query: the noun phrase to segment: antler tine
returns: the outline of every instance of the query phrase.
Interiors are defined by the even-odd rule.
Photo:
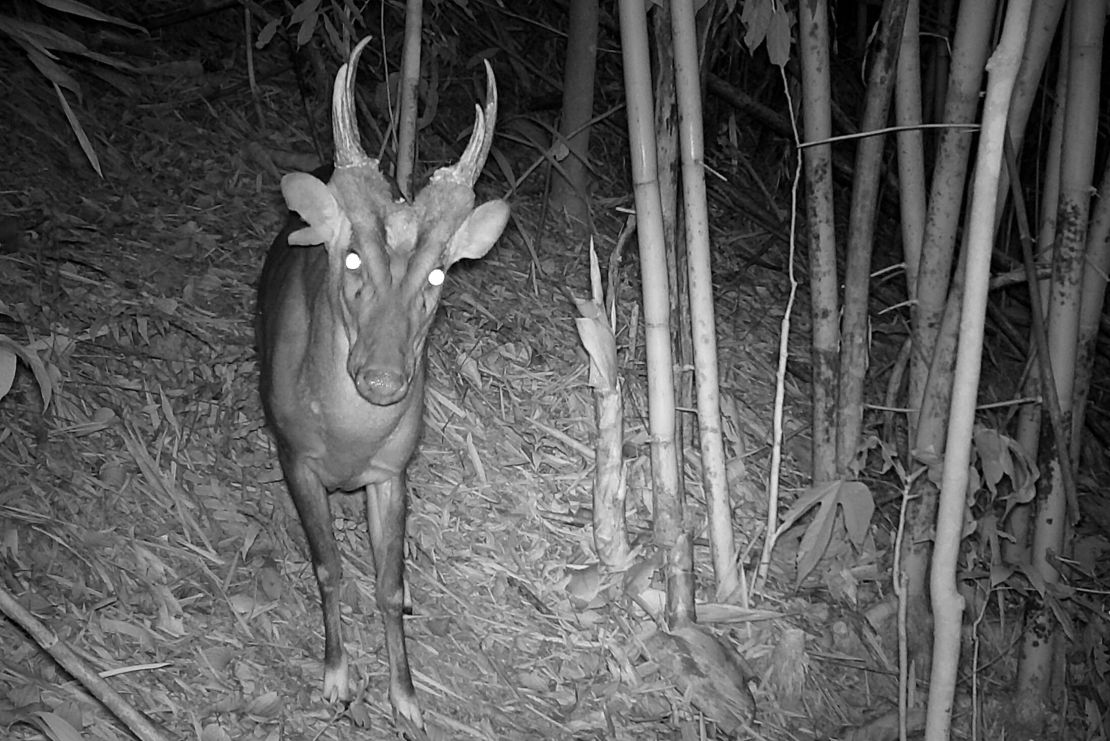
[[[495,75],[488,60],[484,60],[487,76],[486,106],[484,110],[475,104],[475,123],[466,149],[455,166],[437,169],[432,178],[433,181],[446,180],[472,187],[476,182],[488,156],[492,143],[496,122],[498,101]]]
[[[483,60],[487,75],[486,107],[484,113],[484,121],[476,116],[475,127],[483,125],[483,135],[481,149],[477,154],[472,180],[472,183],[476,181],[486,161],[493,141],[497,115],[498,102],[496,82],[494,73],[489,61]]]
[[[337,168],[357,167],[367,165],[377,166],[377,160],[368,156],[361,146],[357,122],[354,88],[357,71],[357,63],[362,51],[372,38],[368,35],[358,43],[352,52],[348,62],[341,66],[337,74],[333,90],[333,134],[335,146],[334,163]]]

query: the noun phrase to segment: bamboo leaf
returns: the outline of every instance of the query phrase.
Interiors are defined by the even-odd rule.
[[[813,520],[807,528],[798,549],[796,583],[800,584],[816,566],[820,559],[824,554],[831,539],[837,510],[835,498],[823,499]]]
[[[134,96],[138,94],[138,86],[133,83],[131,78],[113,70],[107,69],[97,66],[89,66],[86,71],[104,81],[118,90],[125,95],[130,96]]]
[[[311,39],[318,17],[317,15],[312,15],[302,22],[298,30],[297,41],[298,47],[305,45]]]
[[[770,25],[773,11],[770,0],[748,0],[744,5],[741,16],[741,20],[745,27],[744,42],[749,51],[754,51],[765,39]]]
[[[75,0],[37,0],[41,5],[61,12],[86,18],[91,20],[115,25],[146,33],[143,27],[114,16],[108,15]]]
[[[1009,449],[1002,437],[997,431],[978,425],[973,434],[974,447],[980,462],[984,483],[993,495],[997,495],[998,491],[997,487],[1004,477],[1013,478],[1013,464],[1009,454]]]
[[[50,49],[78,53],[85,49],[83,45],[68,35],[39,23],[28,22],[9,16],[0,16],[0,30],[17,40],[22,39],[41,49],[45,54]],[[56,58],[52,53],[50,58]]]
[[[320,0],[303,0],[294,10],[290,18],[293,23],[302,23],[314,19],[318,14],[318,9],[320,4]]]
[[[70,36],[39,23],[31,23],[8,16],[0,16],[0,31],[8,34],[12,39],[26,48],[30,45],[44,55],[53,60],[59,59],[53,52],[58,51],[82,56],[108,66],[127,71],[134,71],[133,67],[127,63],[88,49],[85,45]]]
[[[31,370],[39,387],[44,409],[48,406],[52,398],[53,390],[53,382],[44,364],[36,353],[19,345],[6,336],[0,335],[0,398],[4,397],[10,389],[14,374],[14,364],[16,358],[21,359]],[[11,378],[6,377],[9,366],[11,370]]]
[[[862,547],[871,523],[871,518],[875,510],[874,500],[868,487],[859,481],[845,481],[839,488],[837,499],[842,508],[845,526],[850,540],[858,548]]]
[[[837,480],[808,488],[798,497],[783,518],[783,522],[779,527],[780,531],[784,531],[793,525],[803,515],[816,504],[822,502],[828,498],[835,497],[837,489],[842,482]]]
[[[40,73],[55,85],[66,88],[80,99],[82,94],[79,84],[59,65],[53,60],[47,51],[13,36],[17,44],[23,48],[31,62]]]
[[[262,49],[272,40],[282,19],[276,18],[266,24],[259,33],[255,45],[255,49]]]
[[[41,724],[41,729],[54,741],[82,741],[83,737],[67,720],[57,713],[46,711],[40,711],[33,714]]]
[[[83,46],[81,51],[75,52],[82,56],[110,67],[121,70],[131,72],[136,71],[134,67],[128,63],[100,53],[92,51]]]
[[[517,179],[514,168],[511,161],[496,147],[492,147],[490,153],[490,155],[496,164],[506,182],[515,186]]]
[[[78,119],[68,103],[60,87],[55,83],[55,89],[63,111],[82,149],[94,170],[103,179],[103,174],[95,151]]]
[[[766,35],[767,49],[770,60],[775,66],[784,67],[789,60],[791,41],[791,20],[789,14],[783,6],[779,5],[770,20]]]
[[[12,387],[16,371],[17,359],[15,352],[3,344],[0,344],[0,400],[5,397]]]

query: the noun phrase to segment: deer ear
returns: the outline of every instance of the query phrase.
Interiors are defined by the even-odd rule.
[[[333,244],[340,232],[345,218],[334,196],[327,185],[313,175],[298,172],[284,175],[280,187],[289,210],[297,212],[309,226],[293,231],[288,238],[289,244],[300,245]]]
[[[460,259],[476,259],[485,255],[501,235],[507,223],[510,211],[507,203],[501,200],[495,200],[481,204],[470,213],[449,240],[445,253],[445,262],[448,266]]]

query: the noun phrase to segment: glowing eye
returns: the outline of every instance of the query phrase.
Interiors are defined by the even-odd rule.
[[[359,255],[353,251],[347,253],[344,260],[345,266],[348,270],[356,270],[360,268],[362,261]]]
[[[436,268],[431,271],[428,276],[428,283],[433,286],[439,286],[443,284],[445,278],[445,274],[443,270],[439,268]]]

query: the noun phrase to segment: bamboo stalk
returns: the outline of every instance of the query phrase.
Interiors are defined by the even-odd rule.
[[[654,505],[654,526],[657,545],[666,552],[666,598],[665,623],[671,628],[694,620],[692,557],[690,553],[690,538],[684,534],[683,503],[679,495],[679,471],[675,437],[675,418],[673,366],[670,331],[669,289],[655,150],[646,14],[643,0],[619,0],[621,40],[642,281],[648,380],[648,402]]]

